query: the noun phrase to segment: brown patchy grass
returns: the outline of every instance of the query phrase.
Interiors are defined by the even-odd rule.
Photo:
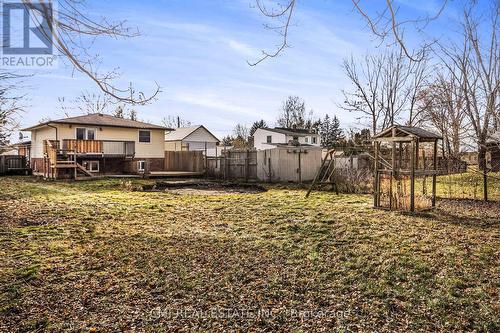
[[[278,331],[288,332],[382,331],[463,331],[494,332],[499,330],[499,289],[500,208],[498,203],[485,204],[472,201],[439,201],[437,210],[426,214],[412,215],[371,209],[371,196],[315,193],[307,200],[303,189],[272,188],[262,193],[224,193],[140,192],[126,190],[151,182],[138,181],[123,187],[118,180],[72,183],[43,183],[30,178],[0,178],[0,331],[11,332],[52,331]]]

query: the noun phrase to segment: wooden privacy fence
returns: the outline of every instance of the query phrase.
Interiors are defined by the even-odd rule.
[[[206,157],[207,169],[207,175],[211,177],[226,179],[235,179],[248,181],[257,179],[257,151],[248,149],[249,150],[231,150],[223,151],[220,157]]]
[[[213,177],[229,180],[235,180],[275,182],[302,182],[311,181],[314,177],[321,163],[321,149],[297,147],[278,147],[273,149],[259,151],[253,150],[229,150],[222,153],[220,157],[211,157],[207,158],[207,175]]]
[[[203,172],[205,169],[205,163],[203,153],[202,151],[165,151],[164,171],[174,171],[197,172]]]
[[[27,171],[29,169],[27,165],[27,160],[25,156],[13,155],[0,155],[0,174],[5,174],[15,172]]]

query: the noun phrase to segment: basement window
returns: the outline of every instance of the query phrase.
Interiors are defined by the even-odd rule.
[[[138,161],[138,171],[140,172],[144,172],[145,170],[145,166],[146,162],[144,161]]]
[[[92,172],[99,172],[99,161],[84,161],[84,166],[87,171]]]

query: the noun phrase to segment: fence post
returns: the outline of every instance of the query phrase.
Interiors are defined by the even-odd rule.
[[[245,164],[245,182],[248,182],[249,176],[249,150],[247,147],[246,151]]]
[[[410,187],[410,211],[414,213],[415,207],[415,173],[416,165],[418,162],[417,156],[418,154],[418,147],[417,143],[418,143],[417,139],[413,139],[412,141],[412,145],[411,166]]]
[[[299,184],[303,183],[302,182],[301,167],[301,150],[299,147],[298,158],[298,170]]]
[[[224,179],[227,180],[228,180],[230,175],[228,174],[229,172],[229,161],[228,157],[230,156],[230,152],[226,151],[226,153],[224,155]]]

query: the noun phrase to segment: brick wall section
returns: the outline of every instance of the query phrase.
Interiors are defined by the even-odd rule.
[[[138,161],[146,161],[149,171],[164,171],[164,158],[149,158],[128,160],[116,159],[106,159],[105,163],[101,157],[100,159],[94,158],[86,158],[80,159],[79,157],[78,163],[82,164],[84,160],[99,160],[100,164],[100,174],[135,174],[139,173],[138,168]],[[30,162],[34,172],[44,173],[44,158],[32,158]]]
[[[33,172],[38,172],[43,173],[44,171],[44,159],[42,158],[32,158],[30,161],[30,167],[32,168]]]
[[[130,173],[138,173],[138,161],[146,161],[147,167],[150,171],[163,171],[164,169],[164,158],[144,158],[142,159],[135,159],[129,162],[131,164],[127,167],[127,171]]]

